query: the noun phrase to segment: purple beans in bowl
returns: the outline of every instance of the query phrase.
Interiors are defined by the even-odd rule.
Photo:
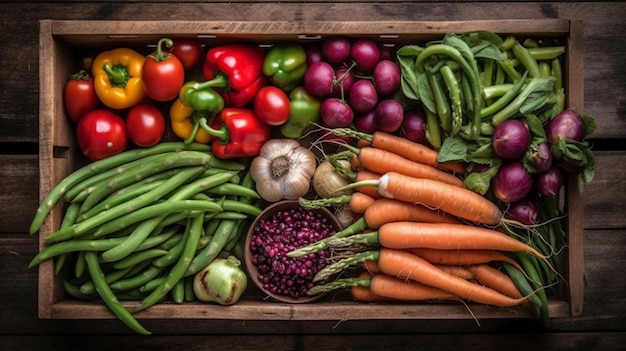
[[[305,293],[314,285],[312,281],[317,272],[328,264],[330,259],[331,251],[327,250],[297,258],[286,256],[286,253],[332,235],[340,229],[341,225],[332,213],[325,208],[310,210],[305,209],[299,205],[297,200],[285,200],[273,204],[266,208],[253,222],[248,230],[245,243],[245,262],[249,277],[264,293],[278,301],[290,303],[305,303],[320,299],[323,295],[311,297]]]

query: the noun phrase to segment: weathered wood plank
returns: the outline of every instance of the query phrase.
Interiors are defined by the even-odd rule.
[[[175,338],[168,336],[153,336],[146,338],[127,336],[106,337],[101,335],[65,336],[42,336],[35,338],[28,336],[11,336],[2,338],[7,349],[20,350],[46,349],[50,351],[74,349],[105,350],[126,348],[129,344],[138,349],[155,349],[198,350],[217,349],[258,350],[260,345],[268,345],[277,350],[362,350],[404,350],[409,345],[427,345],[430,351],[444,351],[456,349],[461,344],[464,350],[525,350],[529,348],[544,349],[548,344],[551,350],[595,349],[600,350],[620,350],[626,339],[626,334],[618,332],[610,333],[563,333],[535,334],[526,332],[497,334],[483,333],[476,335],[461,334],[455,331],[445,336],[431,333],[421,334],[412,333],[367,335],[357,334],[327,335],[257,335],[253,336],[243,335],[182,336]]]

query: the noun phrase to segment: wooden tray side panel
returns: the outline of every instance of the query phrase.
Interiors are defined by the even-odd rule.
[[[584,280],[583,279],[584,261],[583,238],[583,202],[582,195],[579,191],[580,184],[577,176],[570,176],[566,185],[566,199],[568,218],[567,222],[568,240],[568,278],[570,310],[571,316],[580,316],[583,311]],[[584,34],[584,24],[582,20],[571,20],[569,34],[567,44],[566,81],[567,97],[567,107],[582,112],[584,108],[584,72],[583,68],[584,48],[583,38]]]

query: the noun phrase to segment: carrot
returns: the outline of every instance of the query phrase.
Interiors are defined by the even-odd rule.
[[[365,272],[367,272],[371,274],[376,274],[381,273],[380,269],[376,261],[368,260],[363,262],[362,261],[361,265]]]
[[[451,274],[455,275],[464,279],[473,279],[474,277],[473,273],[466,268],[459,265],[437,264],[433,264],[437,267]],[[365,272],[372,274],[378,274],[382,273],[382,272],[378,265],[378,262],[370,260],[360,263]]]
[[[494,262],[506,262],[512,265],[521,271],[523,271],[520,265],[512,258],[497,250],[479,249],[465,249],[461,250],[455,249],[443,249],[421,248],[410,248],[408,251],[423,258],[433,264],[458,265],[473,265]]]
[[[339,190],[367,187],[376,187],[378,193],[384,197],[396,199],[412,203],[418,203],[433,209],[437,209],[466,220],[489,225],[496,225],[503,222],[503,213],[494,203],[479,194],[468,189],[452,185],[436,180],[412,177],[395,172],[387,172],[376,180],[354,182],[339,189]]]
[[[508,296],[514,298],[522,298],[523,296],[513,281],[508,275],[493,267],[487,264],[476,264],[467,266],[468,271],[470,271],[478,281],[484,285]]]
[[[441,249],[484,249],[514,252],[527,252],[543,259],[547,258],[532,247],[516,239],[496,230],[465,224],[427,223],[403,222],[392,222],[383,225],[378,230],[379,242],[382,247],[401,249],[423,247]]]
[[[489,288],[455,276],[445,272],[431,264],[427,261],[406,251],[383,248],[381,248],[378,255],[378,262],[379,266],[384,273],[390,276],[398,277],[417,281],[430,286],[438,288],[456,295],[463,299],[480,303],[503,307],[521,305],[528,297],[512,298]]]
[[[407,301],[445,300],[455,300],[460,298],[456,295],[447,291],[412,280],[399,279],[385,274],[375,274],[371,279],[369,290],[375,295],[396,300]]]
[[[371,171],[361,170],[356,172],[353,182],[370,181],[381,178],[382,175]],[[375,186],[366,186],[362,187],[359,187],[357,190],[362,193],[366,194],[375,199],[381,198],[382,196],[377,190]]]
[[[356,285],[350,287],[350,291],[351,295],[356,301],[363,302],[384,302],[393,301],[393,299],[388,298],[377,295],[368,287],[354,284]],[[372,273],[364,272],[357,278],[362,279],[372,279]]]
[[[434,264],[432,265],[436,267],[447,273],[463,279],[469,280],[474,279],[474,274],[466,268],[461,266],[455,265],[450,265]]]
[[[350,135],[360,138],[356,145],[361,148],[365,146],[369,146],[395,153],[412,161],[435,167],[439,167],[451,171],[462,174],[465,172],[465,165],[458,163],[440,163],[438,160],[438,152],[423,144],[417,143],[402,137],[381,131],[377,131],[372,134],[363,133],[358,131],[346,128],[339,128],[332,131],[337,135]]]
[[[357,214],[364,214],[368,207],[372,205],[376,201],[373,197],[361,192],[356,192],[352,194],[349,204],[350,210]]]
[[[363,215],[369,228],[378,229],[382,224],[398,221],[402,221],[444,223],[461,223],[458,219],[446,213],[429,208],[420,204],[414,204],[407,202],[394,199],[382,198],[374,201],[365,211]]]
[[[307,295],[315,295],[321,293],[343,288],[350,288],[351,295],[358,301],[363,302],[387,302],[441,300],[455,300],[460,298],[446,291],[411,280],[399,279],[383,274],[375,274],[363,273],[357,278],[345,278],[336,280],[322,285],[318,285],[313,287],[307,291]]]
[[[358,156],[359,165],[363,168],[372,172],[381,174],[389,172],[397,172],[409,176],[436,180],[463,188],[463,180],[454,175],[438,169],[432,166],[412,161],[392,152],[372,147],[365,147],[354,151]]]

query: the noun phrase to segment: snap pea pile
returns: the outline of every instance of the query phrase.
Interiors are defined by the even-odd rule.
[[[443,140],[457,136],[480,143],[480,139],[490,135],[494,126],[522,111],[526,115],[535,115],[541,120],[548,119],[563,109],[565,97],[562,87],[562,73],[560,57],[565,53],[565,47],[551,40],[519,40],[511,35],[505,38],[487,31],[474,31],[462,34],[447,33],[443,39],[432,41],[423,46],[407,45],[399,49],[397,54],[402,74],[402,92],[407,98],[421,102],[427,118],[428,130],[426,138],[435,149],[441,149]]]
[[[64,202],[64,216],[59,228],[44,239],[47,244],[30,262],[29,268],[49,259],[54,259],[55,274],[59,274],[65,265],[68,271],[64,279],[64,287],[67,294],[81,300],[102,299],[112,312],[129,327],[141,334],[150,334],[132,315],[168,298],[177,303],[194,300],[193,276],[225,251],[240,255],[239,238],[247,227],[247,220],[258,215],[261,211],[258,194],[244,164],[235,160],[225,160],[214,157],[209,146],[197,143],[167,142],[148,148],[131,150],[89,164],[71,173],[50,191],[40,204],[30,228],[31,233],[38,232],[54,205]],[[119,301],[125,299],[141,300],[141,305],[133,311],[127,310]]]

